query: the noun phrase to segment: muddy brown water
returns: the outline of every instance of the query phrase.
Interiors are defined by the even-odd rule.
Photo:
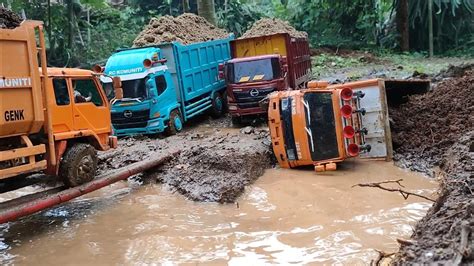
[[[210,264],[317,263],[335,263],[352,264],[367,263],[376,257],[375,248],[389,252],[397,250],[396,238],[408,238],[415,222],[421,219],[431,204],[418,198],[403,199],[399,194],[385,192],[370,188],[351,188],[352,184],[403,178],[406,189],[430,196],[437,188],[436,182],[419,175],[399,169],[391,163],[350,161],[344,164],[341,170],[318,175],[310,170],[270,169],[240,197],[237,204],[198,203],[187,200],[181,195],[171,193],[164,186],[157,184],[138,185],[132,182],[122,182],[90,194],[59,207],[3,226],[0,241],[0,254],[2,263],[46,265],[81,265],[175,263]]]

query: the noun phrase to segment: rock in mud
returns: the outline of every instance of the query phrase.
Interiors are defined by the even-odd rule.
[[[22,20],[17,14],[12,11],[1,6],[0,7],[0,28],[5,29],[13,29],[19,26]]]
[[[183,44],[187,44],[227,38],[229,34],[225,30],[218,28],[210,23],[202,17],[190,13],[186,13],[176,17],[168,16],[164,16],[157,18],[152,18],[149,23],[136,38],[133,43],[133,46],[140,47],[148,45],[165,43],[170,42],[177,41]]]
[[[263,18],[263,19],[256,21],[251,28],[244,33],[241,38],[246,38],[257,37],[275,34],[280,33],[287,33],[291,36],[297,38],[307,38],[308,34],[305,32],[299,31],[290,25],[289,22],[274,18]]]

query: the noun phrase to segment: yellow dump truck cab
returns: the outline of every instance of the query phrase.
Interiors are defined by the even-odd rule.
[[[103,91],[97,75],[91,71],[78,69],[56,68],[47,68],[44,40],[41,22],[25,21],[17,29],[0,29],[0,55],[1,61],[0,76],[4,77],[0,85],[0,164],[0,180],[38,171],[44,171],[48,174],[61,176],[68,185],[75,186],[94,179],[97,164],[96,150],[103,151],[116,146],[117,142],[112,133],[109,103]]]

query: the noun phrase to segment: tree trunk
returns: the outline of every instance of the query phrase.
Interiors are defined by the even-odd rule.
[[[400,0],[398,1],[397,12],[397,28],[400,35],[400,47],[402,51],[409,51],[409,21],[408,0]]]
[[[198,9],[198,15],[203,17],[209,22],[214,25],[216,25],[216,16],[215,11],[214,0],[199,0],[197,1]]]
[[[184,13],[190,12],[189,11],[190,9],[189,4],[189,0],[182,0],[183,12]]]
[[[68,47],[71,51],[73,50],[74,34],[74,5],[73,0],[69,0],[67,1],[68,17]]]
[[[428,0],[428,23],[429,41],[429,57],[433,57],[434,52],[433,43],[433,21],[432,4],[433,4],[432,0]]]

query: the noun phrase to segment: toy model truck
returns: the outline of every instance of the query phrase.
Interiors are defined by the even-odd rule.
[[[94,179],[97,163],[96,149],[102,151],[116,146],[116,137],[111,137],[110,112],[108,101],[101,87],[99,79],[92,71],[62,68],[47,68],[45,45],[42,22],[34,21],[25,21],[16,29],[0,29],[0,113],[0,182],[19,175],[42,171],[48,174],[62,177],[68,186],[75,186]]]
[[[174,134],[182,130],[185,121],[209,110],[213,116],[220,116],[226,109],[225,94],[225,82],[219,79],[218,65],[230,59],[229,42],[234,37],[230,34],[229,38],[185,45],[175,42],[140,48],[135,48],[120,50],[111,56],[106,63],[105,72],[108,76],[117,76],[121,78],[123,90],[123,100],[112,99],[112,122],[115,134],[119,136],[139,134],[152,134],[164,132],[170,135]],[[106,91],[112,91],[110,78],[102,78]]]
[[[223,70],[225,78],[227,82],[227,89],[229,110],[234,123],[240,123],[242,118],[248,116],[265,114],[266,110],[262,109],[259,105],[259,101],[263,99],[272,92],[301,88],[311,79],[311,64],[309,44],[307,38],[296,38],[284,33],[266,36],[238,39],[231,42],[231,49],[232,59],[227,62]]]
[[[281,167],[290,168],[307,165],[313,165],[316,171],[336,170],[336,164],[348,158],[355,157],[390,159],[392,155],[390,134],[385,92],[383,81],[375,80],[362,82],[348,83],[343,85],[329,86],[323,82],[308,82],[308,89],[277,92],[270,95],[268,110],[269,124],[274,152]]]

